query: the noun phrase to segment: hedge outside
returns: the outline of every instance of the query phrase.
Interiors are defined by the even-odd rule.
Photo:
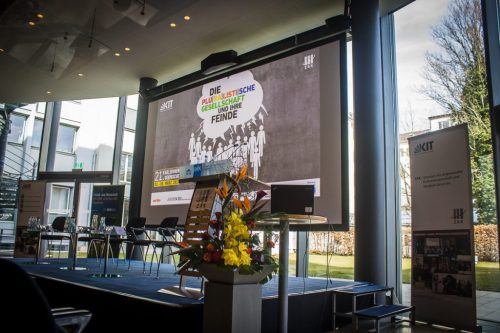
[[[310,253],[319,254],[325,254],[328,252],[338,255],[343,255],[350,256],[354,255],[354,227],[352,227],[346,232],[311,232],[309,236],[309,249]],[[494,262],[498,262],[498,233],[496,224],[490,224],[486,225],[474,225],[475,243],[475,253],[479,261]],[[401,241],[403,257],[411,257],[411,227],[402,227],[401,234]]]

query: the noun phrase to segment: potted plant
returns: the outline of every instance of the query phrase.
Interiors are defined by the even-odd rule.
[[[262,198],[268,194],[264,191],[254,192],[251,200],[249,191],[244,191],[248,181],[247,172],[247,166],[243,165],[235,175],[226,175],[220,188],[214,189],[221,203],[221,210],[215,213],[215,218],[211,220],[208,230],[203,236],[202,244],[189,246],[184,244],[182,249],[177,252],[182,256],[178,266],[180,270],[187,268],[196,268],[209,281],[232,284],[265,283],[271,279],[273,272],[277,272],[278,264],[271,255],[270,250],[274,246],[275,240],[270,239],[262,244],[258,235],[254,230],[257,221],[280,216],[284,214],[272,214],[262,210],[266,202]]]

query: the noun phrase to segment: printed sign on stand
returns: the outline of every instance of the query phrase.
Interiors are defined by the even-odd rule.
[[[411,192],[412,196],[412,287],[411,291],[412,303],[416,309],[416,320],[471,331],[476,331],[476,313],[472,202],[470,160],[467,125],[461,125],[409,138],[410,159],[412,182]]]
[[[97,223],[97,218],[104,217],[106,218],[106,225],[110,225],[121,226],[123,213],[124,194],[125,186],[123,185],[94,185],[93,189],[91,215],[92,213],[91,227],[96,228],[95,223]]]

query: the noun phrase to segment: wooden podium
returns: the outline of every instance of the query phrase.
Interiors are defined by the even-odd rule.
[[[183,237],[182,241],[190,245],[197,245],[202,244],[202,238],[204,233],[208,231],[210,221],[217,210],[218,205],[220,208],[220,203],[213,188],[219,187],[221,176],[216,175],[210,178],[201,180],[192,179],[196,184],[191,200],[184,227]],[[158,291],[174,295],[198,299],[203,298],[203,288],[204,280],[201,281],[201,286],[199,289],[186,287],[186,277],[197,277],[203,279],[200,273],[196,270],[185,268],[177,272],[180,276],[180,281],[178,286],[168,287],[161,289]]]

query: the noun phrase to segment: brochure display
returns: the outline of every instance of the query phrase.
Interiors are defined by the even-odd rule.
[[[413,238],[412,265],[412,304],[416,307],[416,320],[465,330],[476,331],[475,277],[474,264],[473,221],[470,162],[467,125],[460,125],[453,127],[409,138],[410,159],[412,180],[412,234]]]

